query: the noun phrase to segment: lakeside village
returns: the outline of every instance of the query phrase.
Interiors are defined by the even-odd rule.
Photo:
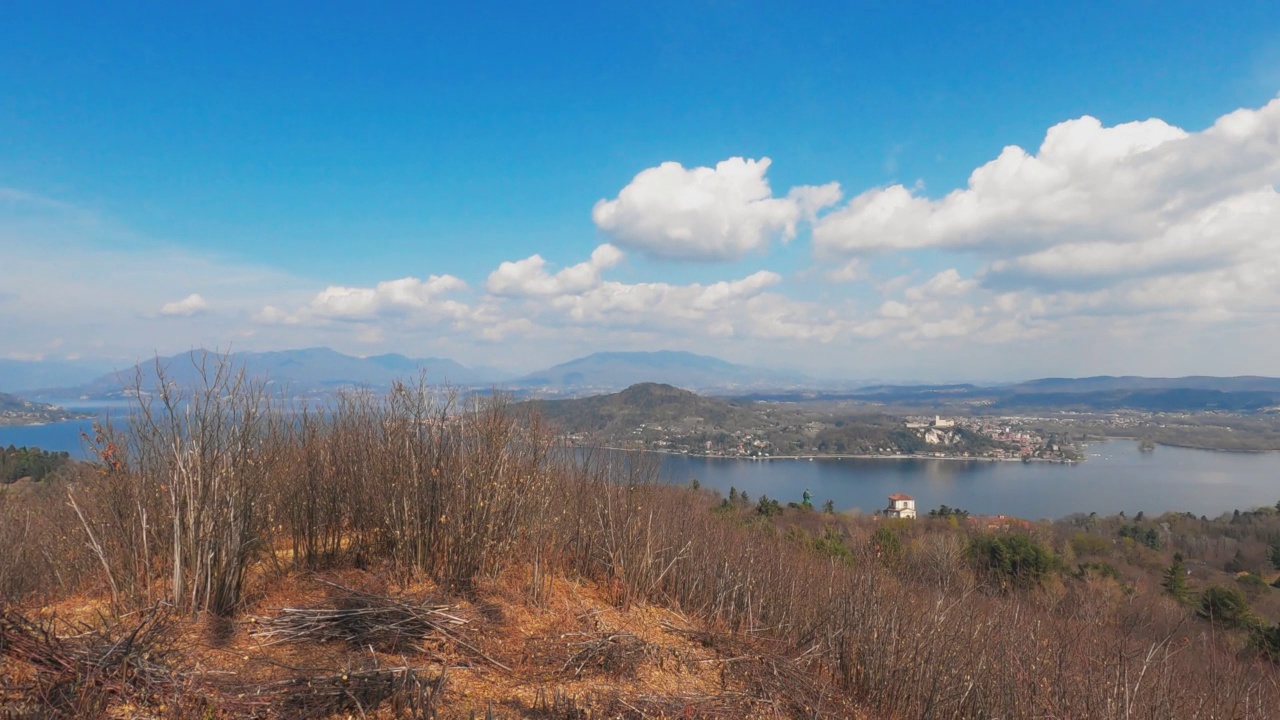
[[[893,427],[813,421],[801,426],[763,430],[707,430],[703,428],[691,428],[681,423],[643,423],[630,431],[629,436],[610,439],[632,447],[673,454],[750,459],[810,459],[816,457],[942,458],[1002,461],[1015,460],[1072,463],[1083,460],[1083,453],[1078,445],[1052,434],[1042,434],[1033,427],[1034,418],[1004,417],[967,417],[955,418],[910,416]],[[573,444],[588,445],[599,439],[587,433],[572,433],[565,438]]]

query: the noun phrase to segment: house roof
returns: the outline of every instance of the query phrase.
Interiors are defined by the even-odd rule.
[[[888,496],[889,501],[903,501],[914,500],[914,498],[908,495],[900,493],[896,493]]]

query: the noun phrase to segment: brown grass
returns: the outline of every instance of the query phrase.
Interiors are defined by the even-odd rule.
[[[385,398],[358,392],[324,408],[285,413],[237,375],[217,368],[194,402],[158,393],[157,407],[95,438],[101,461],[92,477],[0,505],[0,531],[19,520],[25,531],[7,535],[19,547],[35,536],[57,571],[52,579],[28,558],[0,557],[0,589],[11,604],[2,653],[0,713],[22,714],[33,708],[101,715],[467,717],[470,711],[500,717],[1116,717],[1270,717],[1280,698],[1277,669],[1152,588],[1126,589],[1105,578],[1055,575],[1034,587],[1010,590],[971,569],[965,554],[967,531],[928,521],[884,525],[900,539],[893,551],[870,539],[878,524],[797,511],[772,521],[743,508],[715,511],[711,495],[654,484],[654,461],[638,454],[583,454],[557,447],[546,427],[501,400],[464,400],[419,386],[399,386]],[[182,649],[146,657],[164,672],[140,672],[134,660],[95,665],[77,633],[40,613],[81,596],[95,597],[102,619],[93,637],[120,639],[144,608],[173,607],[174,618],[145,646]],[[65,693],[33,684],[50,662],[63,669]]]

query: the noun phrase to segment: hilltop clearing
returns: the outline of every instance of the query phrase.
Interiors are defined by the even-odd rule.
[[[494,398],[459,407],[434,404],[426,388],[398,388],[386,396],[356,395],[321,413],[274,413],[268,395],[213,385],[187,410],[96,439],[96,462],[27,494],[0,493],[0,713],[75,717],[452,718],[922,718],[1111,716],[1266,718],[1280,701],[1278,618],[1257,553],[1280,527],[1272,508],[1219,519],[1089,517],[1042,525],[942,508],[917,520],[843,516],[829,510],[656,484],[643,456],[581,458],[561,451],[538,416]]]

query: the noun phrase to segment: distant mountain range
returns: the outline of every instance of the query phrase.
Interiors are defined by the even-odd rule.
[[[87,383],[111,370],[111,364],[103,362],[51,360],[22,360],[0,359],[0,391],[13,393],[52,387],[69,387]]]
[[[383,389],[396,380],[413,380],[423,371],[429,383],[475,388],[492,386],[522,394],[581,394],[623,388],[642,382],[662,382],[685,388],[729,394],[761,389],[777,390],[806,386],[806,377],[732,363],[709,356],[674,351],[597,353],[514,379],[493,369],[469,368],[447,358],[411,358],[395,353],[364,358],[349,356],[324,347],[299,350],[233,353],[230,358],[233,365],[276,385],[287,386],[294,394],[314,394],[357,385]],[[154,384],[156,359],[116,371],[99,373],[76,382],[44,384],[31,391],[31,380],[13,383],[25,396],[40,399],[79,398],[105,400],[125,396],[140,371],[144,377],[144,388]],[[220,358],[215,353],[199,350],[157,359],[168,380],[182,386],[199,385],[202,365],[210,366]],[[32,368],[24,377],[70,377],[67,373],[42,376]]]
[[[1014,384],[985,386],[973,384],[841,386],[802,375],[729,362],[715,357],[680,351],[600,352],[513,379],[496,370],[467,367],[451,359],[435,357],[413,358],[394,353],[363,358],[346,355],[328,348],[233,353],[232,365],[298,395],[321,394],[348,387],[388,388],[395,380],[414,380],[423,372],[428,383],[475,389],[494,387],[528,397],[575,397],[618,390],[642,383],[658,383],[706,394],[764,400],[852,400],[911,408],[964,408],[1018,411],[1037,408],[1089,411],[1106,411],[1124,408],[1156,412],[1205,411],[1253,412],[1280,408],[1280,378],[1254,376],[1157,378],[1135,376],[1037,379]],[[155,360],[145,361],[114,373],[92,363],[4,361],[0,361],[0,390],[36,400],[109,400],[124,397],[140,371],[144,389],[154,385]],[[199,385],[200,366],[217,362],[217,354],[199,350],[158,359],[168,380],[182,386]]]
[[[1280,408],[1280,378],[1252,376],[1223,377],[1195,376],[1176,378],[1154,378],[1135,376],[1097,376],[1084,378],[1045,378],[1007,385],[983,386],[968,384],[933,385],[883,385],[871,386],[845,393],[819,395],[822,399],[868,401],[903,407],[927,408],[964,407],[1010,412],[1043,409],[1090,412],[1126,409],[1150,412],[1195,412],[1202,411],[1255,412]],[[754,399],[814,399],[811,394],[804,397],[776,394],[754,395]]]
[[[273,386],[286,388],[294,394],[321,393],[347,387],[366,386],[377,389],[387,388],[396,380],[413,381],[422,372],[428,383],[470,386],[487,384],[497,379],[493,371],[475,370],[445,358],[409,358],[403,355],[391,354],[363,358],[348,356],[326,347],[286,351],[233,353],[229,357],[232,367],[253,377],[266,379]],[[197,350],[139,363],[122,371],[103,374],[83,384],[46,388],[25,394],[34,398],[81,398],[99,400],[125,397],[140,372],[144,391],[155,384],[157,362],[168,381],[184,387],[200,386],[202,368],[211,370],[222,357],[210,351]]]
[[[514,387],[579,393],[585,390],[609,390],[626,388],[639,383],[659,383],[687,389],[726,392],[743,392],[759,388],[779,389],[806,386],[814,381],[801,375],[781,372],[728,362],[714,357],[679,351],[655,351],[651,352],[600,352],[521,377],[509,384]]]

